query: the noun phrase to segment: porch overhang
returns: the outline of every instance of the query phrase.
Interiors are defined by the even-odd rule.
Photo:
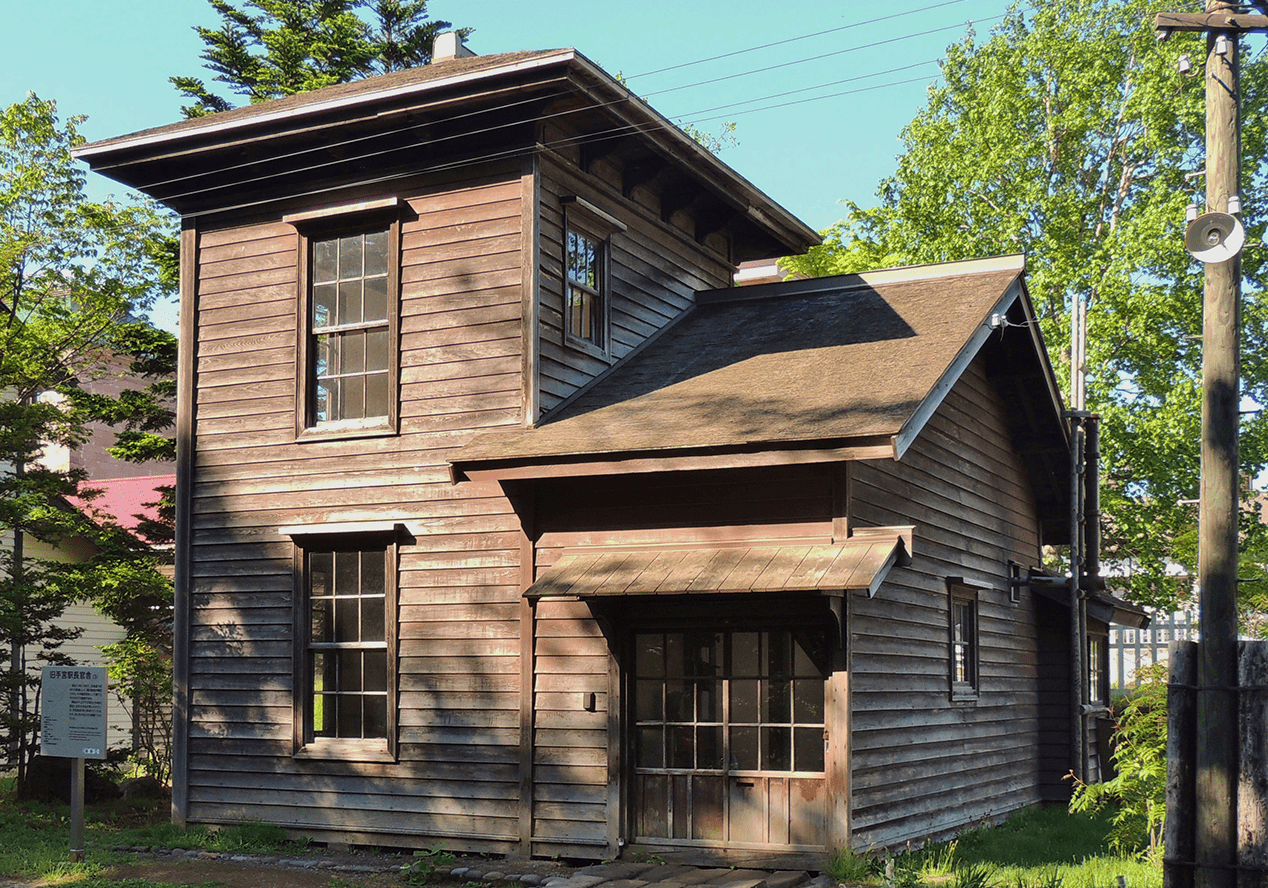
[[[871,598],[894,566],[910,564],[909,528],[864,529],[844,541],[814,545],[777,545],[607,551],[591,550],[567,552],[523,593],[530,599],[553,597],[598,598],[709,594],[783,593],[814,593],[839,597],[852,590],[866,591]]]

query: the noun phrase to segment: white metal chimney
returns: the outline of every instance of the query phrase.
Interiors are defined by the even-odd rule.
[[[440,62],[460,58],[470,57],[476,55],[473,51],[466,47],[464,40],[457,31],[446,31],[438,34],[433,41],[432,63]]]

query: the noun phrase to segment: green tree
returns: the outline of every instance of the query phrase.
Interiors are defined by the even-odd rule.
[[[33,541],[54,545],[71,536],[87,537],[105,553],[119,546],[116,530],[98,526],[66,500],[82,493],[83,473],[54,471],[39,460],[48,445],[74,446],[86,440],[86,424],[100,416],[97,406],[81,398],[80,386],[104,369],[106,357],[137,351],[135,338],[144,327],[134,319],[166,290],[160,266],[171,223],[154,205],[88,201],[84,193],[84,175],[71,159],[70,150],[81,141],[77,128],[82,118],[59,122],[55,104],[32,95],[0,112],[0,642],[7,666],[0,672],[0,740],[10,751],[22,782],[37,722],[38,663],[66,661],[57,647],[77,633],[56,623],[67,603],[84,594],[108,587],[109,572],[32,559],[26,550]],[[162,577],[138,564],[134,572],[146,581],[118,594],[124,597],[134,592],[151,601]],[[154,427],[155,418],[137,418],[138,429]]]
[[[1059,377],[1069,380],[1069,313],[1075,299],[1089,306],[1087,407],[1102,416],[1104,558],[1133,568],[1122,590],[1141,603],[1170,604],[1185,588],[1164,567],[1181,554],[1175,540],[1195,522],[1189,501],[1198,495],[1202,271],[1183,249],[1184,208],[1202,192],[1204,110],[1200,64],[1205,52],[1197,38],[1181,37],[1159,44],[1152,31],[1153,12],[1170,7],[1160,0],[1059,0],[1029,8],[1017,4],[983,42],[972,32],[948,49],[940,83],[929,88],[927,104],[902,133],[903,147],[895,173],[881,183],[875,208],[848,203],[847,219],[827,232],[825,245],[786,263],[789,270],[814,275],[1023,252],[1038,318]],[[1244,220],[1252,242],[1263,237],[1264,173],[1268,64],[1261,55],[1243,64]],[[1268,372],[1262,251],[1246,251],[1242,366],[1245,397],[1264,405]],[[1247,479],[1257,476],[1268,460],[1268,429],[1261,415],[1250,415],[1242,423],[1242,459]],[[1186,78],[1177,71],[1177,56],[1191,53],[1199,76]]]
[[[229,91],[254,103],[424,64],[430,60],[434,36],[451,25],[445,21],[427,21],[426,0],[208,0],[222,19],[219,28],[194,27],[206,47],[201,57],[217,82],[227,85]],[[181,108],[188,118],[233,108],[233,103],[195,77],[171,77],[171,81],[193,104]]]

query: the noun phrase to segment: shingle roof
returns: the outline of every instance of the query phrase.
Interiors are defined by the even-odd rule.
[[[508,460],[545,460],[556,457],[754,445],[786,446],[811,441],[891,438],[901,431],[971,341],[1020,279],[1020,258],[1003,259],[700,293],[697,308],[572,400],[537,429],[483,435],[461,450],[454,463]]]

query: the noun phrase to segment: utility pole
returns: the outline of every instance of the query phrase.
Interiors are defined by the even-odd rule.
[[[1200,640],[1197,704],[1195,855],[1192,884],[1199,888],[1232,888],[1237,884],[1238,676],[1237,666],[1238,452],[1240,294],[1241,262],[1235,250],[1231,256],[1206,263],[1203,317],[1203,380],[1199,540]],[[1206,212],[1238,215],[1241,202],[1229,203],[1240,191],[1240,149],[1238,36],[1243,32],[1268,30],[1268,16],[1239,14],[1240,6],[1225,0],[1207,0],[1204,14],[1160,13],[1154,26],[1164,40],[1172,31],[1201,31],[1206,33]]]

